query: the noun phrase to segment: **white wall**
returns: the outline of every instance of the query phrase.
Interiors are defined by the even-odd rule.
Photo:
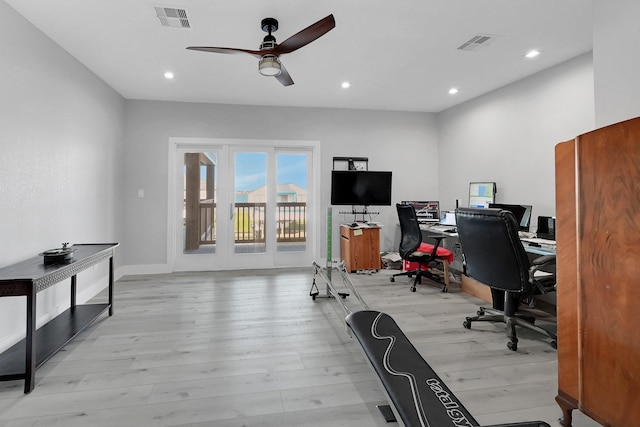
[[[0,243],[0,268],[34,256],[43,251],[60,246],[62,242],[113,242],[118,240],[121,227],[120,200],[124,119],[124,99],[19,15],[4,2],[0,1],[0,120]],[[0,298],[0,351],[25,333],[25,298]],[[37,315],[40,323],[69,306],[69,285],[60,284],[38,294]],[[83,302],[107,284],[106,265],[78,276],[78,301]]]
[[[637,21],[640,16],[640,2],[636,0],[594,0],[594,39],[593,48],[595,89],[596,123],[598,128],[604,126],[640,116],[640,84],[638,78],[640,74],[640,57],[638,53],[638,47],[640,43],[640,26]]]
[[[321,141],[321,181],[322,191],[319,216],[321,222],[319,258],[326,256],[326,208],[330,201],[330,174],[333,156],[369,157],[369,170],[393,170],[393,187],[392,196],[395,201],[420,198],[437,198],[438,150],[436,136],[435,116],[430,114],[308,108],[285,108],[143,101],[126,101],[125,191],[125,223],[122,253],[126,264],[136,266],[134,271],[160,271],[167,262],[166,244],[167,240],[168,181],[168,142],[170,137],[185,137],[313,141]],[[394,237],[397,215],[393,207],[380,207],[381,214],[373,218],[386,226],[382,232],[381,248],[389,250],[394,249]],[[339,257],[339,231],[336,225],[333,235],[333,256]],[[341,208],[334,207],[334,226],[344,220],[353,221],[351,216],[343,217],[335,213]],[[137,189],[145,189],[145,198],[137,198]]]
[[[538,215],[555,216],[555,178],[554,147],[558,143],[594,129],[593,68],[591,54],[585,54],[528,78],[504,87],[466,103],[438,114],[439,144],[439,187],[440,201],[444,208],[453,209],[457,198],[462,208],[468,206],[468,193],[469,181],[496,181],[498,192],[496,198],[498,203],[529,204],[533,206],[532,225],[536,226],[536,219]]]

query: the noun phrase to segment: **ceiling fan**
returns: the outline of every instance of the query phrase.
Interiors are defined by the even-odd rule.
[[[279,59],[280,55],[290,53],[308,44],[322,36],[335,27],[335,21],[333,15],[331,14],[290,37],[280,44],[276,43],[276,40],[272,33],[278,30],[278,21],[273,18],[266,18],[262,20],[261,25],[262,30],[268,33],[264,38],[259,50],[254,50],[235,48],[196,46],[187,47],[186,49],[217,53],[232,54],[241,53],[251,55],[259,59],[258,65],[260,74],[267,76],[274,76],[282,85],[287,86],[294,84],[294,83],[288,72]]]

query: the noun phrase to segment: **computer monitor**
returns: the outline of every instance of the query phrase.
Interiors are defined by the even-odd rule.
[[[495,182],[471,182],[469,186],[469,208],[487,208],[489,204],[495,201],[496,186]]]
[[[488,208],[497,208],[509,211],[513,213],[519,225],[519,231],[524,231],[528,232],[530,228],[531,215],[532,209],[531,205],[500,204],[490,203]]]
[[[440,221],[440,225],[456,226],[456,222],[455,211],[445,211],[447,212],[443,212]]]
[[[542,239],[555,240],[556,221],[555,217],[542,216],[538,216],[537,227],[537,237]]]
[[[413,205],[416,213],[417,218],[419,222],[432,222],[436,223],[440,221],[440,216],[439,201],[402,201],[401,204],[409,204]]]

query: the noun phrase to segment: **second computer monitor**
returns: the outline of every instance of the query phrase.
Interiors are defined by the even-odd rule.
[[[519,231],[524,231],[528,232],[530,228],[531,217],[532,209],[531,205],[500,204],[499,204],[491,203],[488,208],[497,208],[507,210],[513,213],[519,225]]]
[[[439,221],[440,217],[439,201],[402,201],[402,204],[409,204],[414,206],[416,214],[418,221],[423,222],[433,222],[437,223]]]

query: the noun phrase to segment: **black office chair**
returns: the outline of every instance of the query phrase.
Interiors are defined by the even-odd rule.
[[[401,238],[399,248],[399,253],[402,259],[411,262],[416,263],[418,268],[392,275],[389,280],[394,283],[395,277],[402,276],[415,277],[411,289],[412,293],[416,291],[416,285],[421,282],[422,277],[427,277],[433,279],[435,278],[428,270],[429,263],[441,257],[445,258],[451,256],[452,252],[440,247],[439,247],[444,236],[437,236],[429,237],[435,239],[435,244],[423,244],[422,239],[422,235],[417,218],[414,206],[410,204],[396,204],[400,226],[401,234]],[[447,286],[445,282],[442,288],[442,292],[447,292]]]
[[[465,274],[491,288],[493,308],[480,307],[476,317],[467,317],[463,324],[469,330],[473,321],[485,321],[504,322],[507,326],[507,335],[510,340],[507,346],[513,351],[517,350],[516,325],[541,333],[552,339],[551,344],[553,348],[557,348],[557,338],[555,334],[534,324],[535,318],[530,315],[522,315],[517,312],[521,301],[529,302],[530,307],[534,305],[535,296],[555,291],[555,274],[543,275],[535,274],[542,268],[555,265],[555,255],[546,255],[530,260],[518,235],[518,227],[514,215],[509,211],[497,209],[482,209],[460,208],[456,210],[456,221],[458,234],[464,257]]]

